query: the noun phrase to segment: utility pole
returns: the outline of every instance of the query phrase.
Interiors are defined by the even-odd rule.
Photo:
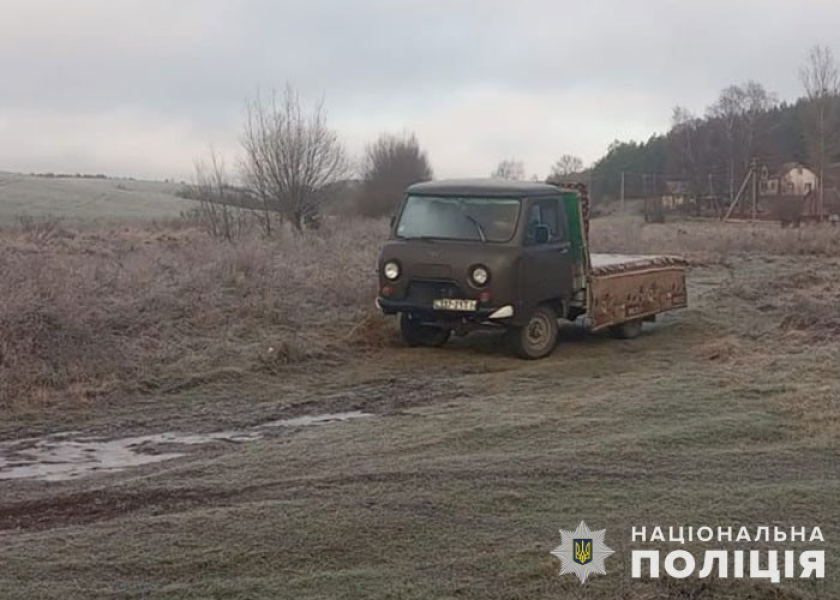
[[[621,174],[620,201],[621,211],[625,213],[625,173],[623,170]]]
[[[729,173],[730,181],[730,188],[729,193],[730,205],[734,204],[736,200],[735,191],[735,176],[734,165],[735,159],[733,154],[730,159]]]
[[[729,208],[723,219],[724,221],[728,220],[740,202],[742,196],[746,190],[747,186],[750,182],[752,177],[754,182],[755,172],[754,163],[746,176],[738,192],[731,203]]]
[[[757,217],[758,188],[757,173],[757,162],[754,158],[751,163],[751,168],[750,172],[752,177],[752,199],[751,218],[754,222]]]
[[[718,204],[714,193],[714,189],[713,174],[709,172],[708,176],[709,188],[709,192],[708,194],[710,207],[714,210],[715,217],[719,216],[718,208]]]
[[[824,183],[825,172],[824,163],[824,158],[821,164],[819,177],[817,182],[818,190],[818,200],[819,204],[818,211],[818,222],[822,219],[825,212],[825,197],[824,192],[825,188]]]

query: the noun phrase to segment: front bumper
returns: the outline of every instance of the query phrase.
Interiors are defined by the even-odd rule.
[[[438,311],[431,309],[426,305],[422,305],[409,301],[388,299],[381,296],[376,298],[376,307],[386,315],[391,315],[404,312],[420,313],[435,321],[472,321],[476,322],[491,321],[501,321],[512,318],[515,313],[515,308],[511,305],[500,307],[480,307],[475,311],[466,312],[456,311]]]

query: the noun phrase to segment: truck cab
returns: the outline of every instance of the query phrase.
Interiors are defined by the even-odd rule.
[[[588,210],[585,188],[571,189],[545,183],[492,180],[455,180],[421,183],[409,187],[393,221],[389,239],[380,253],[378,307],[387,315],[399,314],[401,335],[410,346],[440,346],[454,333],[463,335],[477,329],[504,329],[515,352],[524,358],[541,358],[551,353],[557,340],[558,319],[573,319],[587,312],[590,259],[587,246]]]

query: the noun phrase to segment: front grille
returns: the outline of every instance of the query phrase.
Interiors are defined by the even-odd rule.
[[[437,281],[415,280],[410,283],[408,289],[406,299],[415,304],[431,307],[434,299],[455,298],[464,298],[466,297],[457,285],[450,281]]]

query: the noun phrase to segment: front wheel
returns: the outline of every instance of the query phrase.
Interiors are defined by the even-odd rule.
[[[556,344],[559,328],[555,311],[550,306],[539,306],[531,315],[525,327],[515,327],[509,330],[508,335],[513,352],[519,357],[532,360],[544,358],[552,352]]]
[[[401,313],[399,322],[401,337],[406,344],[411,347],[439,347],[445,344],[448,340],[451,334],[451,329],[423,324],[419,316],[411,313]]]

